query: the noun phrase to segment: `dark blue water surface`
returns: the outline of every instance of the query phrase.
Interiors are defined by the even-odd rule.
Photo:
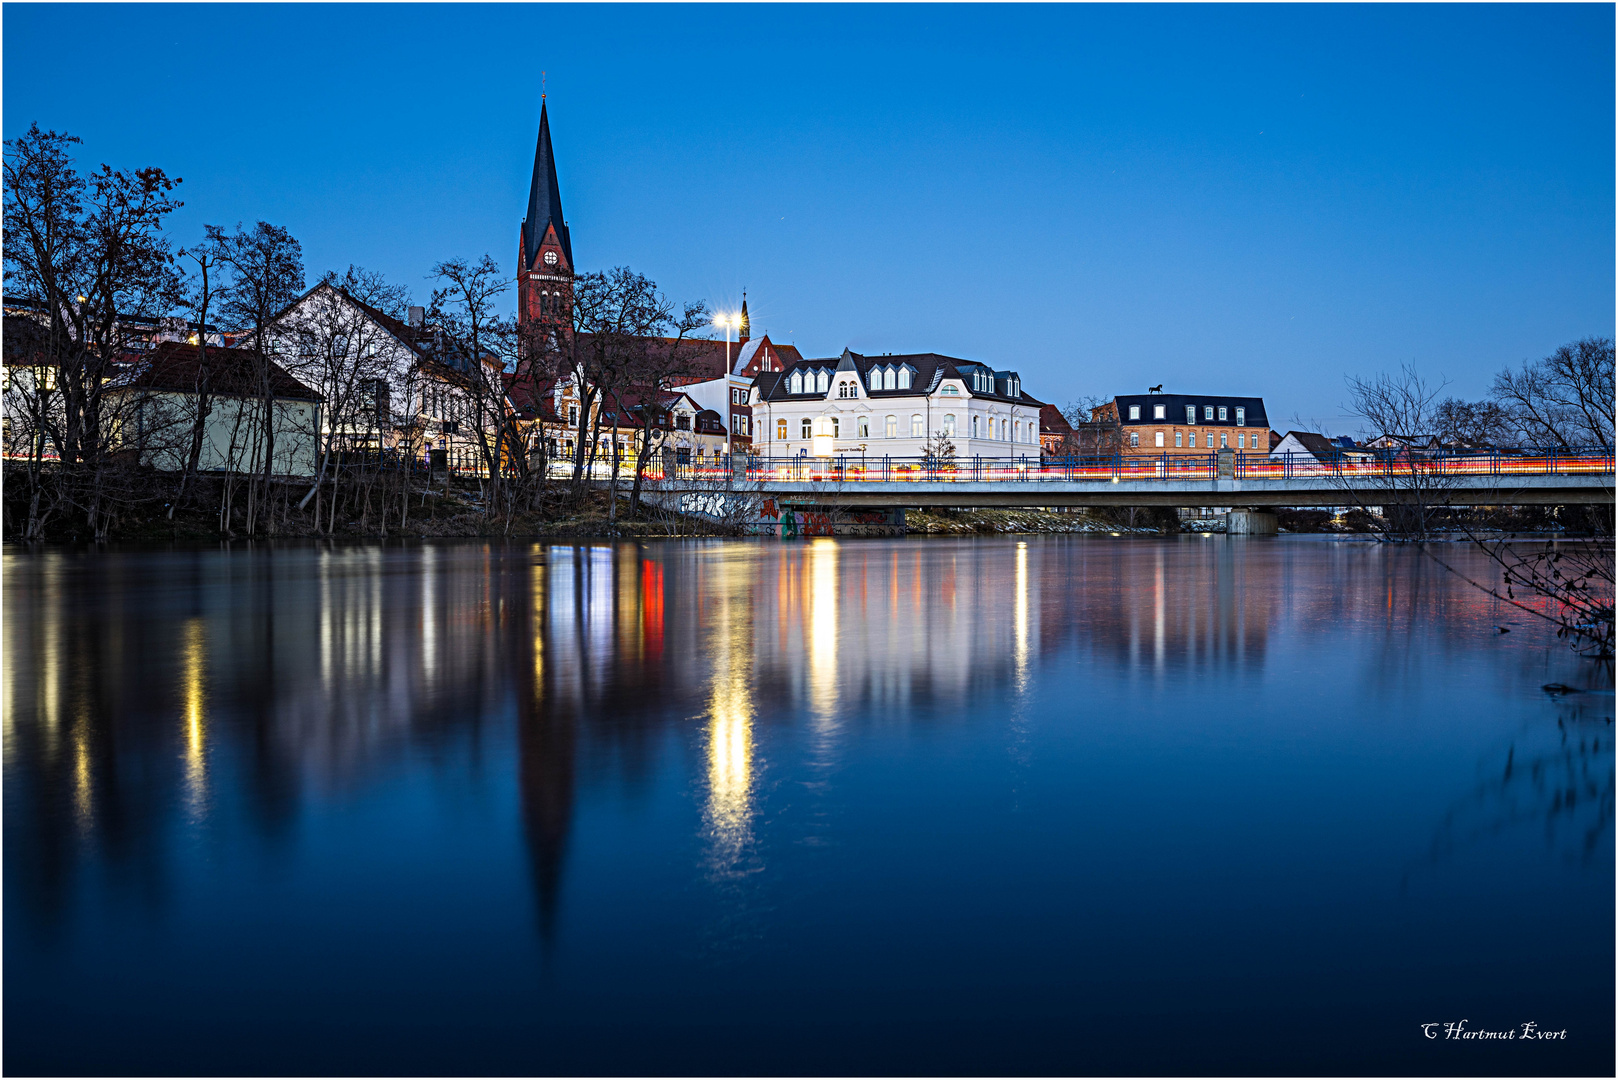
[[[1613,699],[1610,684],[1538,625],[1410,550],[1320,539],[1101,538],[368,547],[4,555],[4,1066],[7,1073],[1406,1073],[1605,1074],[1614,1071]],[[1468,1029],[1566,1031],[1555,1041],[1430,1039],[1421,1025],[1464,1020]],[[1480,578],[1489,570],[1457,545],[1452,557]],[[1553,681],[1593,691],[1552,696]]]

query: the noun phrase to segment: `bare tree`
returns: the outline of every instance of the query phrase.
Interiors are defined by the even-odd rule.
[[[1525,444],[1565,449],[1598,448],[1611,452],[1614,446],[1614,343],[1610,338],[1590,337],[1559,347],[1548,357],[1524,364],[1518,371],[1504,370],[1496,376],[1492,389],[1495,400],[1504,408]]]
[[[1437,435],[1445,446],[1483,447],[1496,446],[1510,437],[1513,425],[1506,409],[1497,403],[1489,400],[1470,402],[1451,397],[1443,400],[1434,408],[1434,419]]]
[[[1382,482],[1376,496],[1389,527],[1383,530],[1383,537],[1424,537],[1432,530],[1448,482],[1433,460],[1417,445],[1415,437],[1433,435],[1438,427],[1439,395],[1446,383],[1429,381],[1407,362],[1397,373],[1381,373],[1369,377],[1351,376],[1346,379],[1350,400],[1344,411],[1366,421],[1366,434],[1373,442],[1382,439],[1384,456],[1379,476]],[[1344,478],[1343,486],[1352,501],[1367,509],[1363,477]]]
[[[250,438],[256,452],[255,473],[249,484],[245,523],[248,536],[254,535],[270,506],[275,459],[277,417],[272,361],[274,338],[272,323],[305,289],[301,246],[285,228],[260,221],[248,232],[239,225],[229,234],[218,226],[206,226],[205,247],[217,264],[226,268],[229,278],[218,294],[221,316],[247,340],[253,359],[259,409]]]
[[[109,392],[117,385],[125,358],[149,342],[151,322],[172,310],[180,298],[180,279],[172,264],[170,243],[160,234],[165,217],[183,205],[171,195],[178,182],[158,168],[115,170],[104,164],[86,177],[78,173],[69,151],[80,139],[32,125],[24,135],[6,142],[4,166],[4,275],[7,294],[23,302],[38,328],[7,343],[27,352],[7,359],[26,359],[36,408],[22,417],[40,446],[52,448],[55,463],[47,468],[43,451],[29,454],[33,464],[18,477],[32,486],[25,537],[42,537],[44,504],[47,498],[80,512],[93,538],[106,539],[120,492],[109,485],[120,424],[109,412]],[[57,481],[54,492],[45,491],[51,472]]]

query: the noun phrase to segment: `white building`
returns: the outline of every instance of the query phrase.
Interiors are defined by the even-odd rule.
[[[754,379],[751,402],[756,429],[754,451],[767,456],[854,456],[921,457],[930,439],[942,433],[953,446],[956,459],[1038,456],[1040,402],[1023,393],[1017,372],[995,370],[986,364],[928,353],[866,357],[846,349],[840,358],[800,360],[777,372],[762,372]]]

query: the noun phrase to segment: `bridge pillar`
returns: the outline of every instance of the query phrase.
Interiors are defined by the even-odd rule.
[[[1274,513],[1251,509],[1238,509],[1234,508],[1226,513],[1226,532],[1231,535],[1276,535],[1278,531],[1278,518]]]

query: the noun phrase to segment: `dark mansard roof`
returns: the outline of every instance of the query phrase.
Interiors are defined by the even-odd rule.
[[[1237,407],[1245,409],[1245,427],[1269,426],[1262,398],[1218,395],[1159,394],[1121,395],[1114,398],[1120,422],[1126,425],[1140,424],[1184,422],[1188,405],[1197,408],[1197,424],[1207,424],[1202,412],[1206,406],[1226,407],[1232,411],[1231,418],[1223,422],[1228,425],[1234,422],[1233,411]],[[1152,420],[1152,405],[1166,407],[1165,420]],[[1140,419],[1129,420],[1129,406],[1141,406]],[[1211,421],[1216,424],[1222,421]]]
[[[1015,397],[1006,393],[1007,378],[1021,380],[1015,372],[994,369],[989,364],[931,353],[868,356],[845,350],[841,357],[803,360],[790,364],[768,382],[762,374],[755,382],[764,401],[807,400],[816,397],[825,397],[825,393],[791,393],[789,380],[794,371],[802,370],[810,374],[821,368],[829,373],[852,371],[857,372],[868,396],[873,399],[915,396],[934,392],[944,379],[954,378],[962,381],[971,397],[1029,406],[1043,404],[1019,388]],[[908,366],[912,372],[911,386],[903,389],[871,389],[870,371]],[[983,373],[994,376],[994,391],[974,389],[973,373]]]

